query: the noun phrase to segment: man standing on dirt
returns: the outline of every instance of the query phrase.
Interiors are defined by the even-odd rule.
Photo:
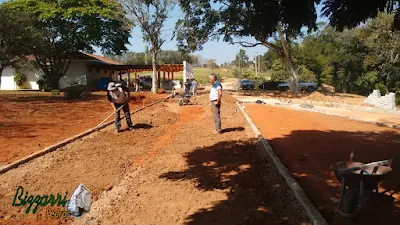
[[[191,84],[188,78],[185,83],[184,83],[186,95],[189,95],[190,94],[190,90]]]
[[[197,81],[193,78],[192,82],[191,82],[193,94],[194,97],[197,93],[197,85],[198,85]]]
[[[210,82],[212,85],[210,92],[210,96],[211,106],[214,122],[216,133],[221,134],[221,127],[220,110],[221,104],[222,90],[222,86],[219,81],[218,82],[215,74],[211,74],[209,77]]]
[[[123,112],[124,112],[127,124],[130,131],[134,130],[130,116],[129,101],[130,103],[130,93],[129,88],[119,83],[110,82],[108,85],[108,91],[107,95],[109,102],[110,100],[111,105],[115,112],[115,133],[119,133],[121,128],[120,109],[118,108],[122,107]]]

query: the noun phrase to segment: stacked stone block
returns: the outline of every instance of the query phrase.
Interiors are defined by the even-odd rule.
[[[379,90],[374,90],[368,97],[365,101],[365,102],[378,108],[393,110],[397,109],[396,108],[395,99],[395,93],[391,93],[384,95],[386,96],[381,96],[381,94]]]

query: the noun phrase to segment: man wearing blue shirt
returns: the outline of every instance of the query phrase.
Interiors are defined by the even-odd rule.
[[[216,133],[221,134],[221,127],[220,110],[221,104],[222,90],[222,86],[214,74],[209,75],[210,82],[212,85],[210,92],[210,95],[211,107],[214,120],[215,130],[216,128]]]

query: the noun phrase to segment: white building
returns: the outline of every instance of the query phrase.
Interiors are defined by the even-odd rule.
[[[97,55],[79,52],[75,58],[72,61],[65,75],[60,80],[60,89],[64,88],[73,84],[86,84],[90,85],[95,86],[98,80],[103,77],[113,77],[117,76],[117,71],[113,71],[104,69],[103,70],[99,69],[94,70],[90,68],[90,66],[99,65],[120,65],[120,63],[104,57]],[[25,89],[37,90],[40,88],[36,82],[43,77],[44,73],[39,69],[29,66],[28,69],[24,69],[6,68],[2,71],[1,82],[0,90],[15,90],[19,89],[14,81],[14,77],[17,73],[24,74],[27,79],[23,87]],[[33,63],[33,57],[28,57],[32,61]]]

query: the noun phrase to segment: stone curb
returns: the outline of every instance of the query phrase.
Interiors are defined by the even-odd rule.
[[[298,111],[303,111],[319,113],[330,116],[335,116],[337,117],[349,119],[365,123],[368,123],[384,127],[386,127],[400,130],[400,125],[391,124],[387,123],[379,122],[370,120],[362,119],[354,117],[348,116],[343,116],[338,114],[320,111],[320,110],[311,109],[303,108],[294,108],[291,103],[276,104],[266,103],[268,105],[272,105],[270,106],[285,108]],[[240,103],[255,103],[255,101],[240,101]]]
[[[6,165],[0,168],[0,175],[23,164],[46,154],[54,151],[64,146],[84,137],[95,132],[105,128],[110,125],[114,123],[111,121],[106,123],[99,127],[95,127],[76,135],[72,137],[66,139],[58,143],[38,151],[16,161]],[[167,97],[155,102],[136,110],[131,113],[131,115],[135,113],[139,112],[145,109],[161,102],[164,101],[172,96],[173,95],[171,95]],[[123,116],[122,119],[124,118]]]
[[[317,209],[311,202],[305,194],[302,189],[298,182],[294,179],[289,171],[280,160],[278,156],[274,152],[272,148],[269,144],[264,138],[256,126],[251,119],[237,101],[237,105],[246,119],[253,131],[256,135],[262,144],[264,149],[268,154],[270,156],[282,177],[283,177],[288,185],[292,190],[296,198],[304,208],[309,218],[313,223],[315,225],[329,225]]]

